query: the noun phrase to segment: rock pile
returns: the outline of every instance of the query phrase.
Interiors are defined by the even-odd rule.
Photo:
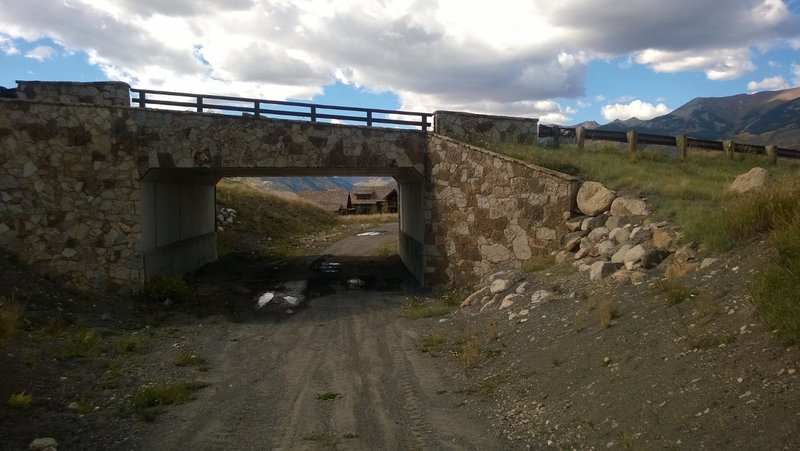
[[[522,280],[519,274],[513,271],[500,271],[489,276],[489,285],[482,288],[469,295],[461,304],[459,308],[465,308],[474,305],[479,307],[481,312],[492,308],[507,312],[509,321],[526,322],[528,317],[537,306],[554,298],[554,293],[546,290],[534,290],[530,283]]]
[[[578,191],[577,206],[581,214],[571,218],[565,223],[568,233],[563,236],[563,249],[556,254],[556,263],[562,263],[569,260],[582,272],[587,272],[591,280],[600,280],[613,275],[616,280],[629,280],[635,284],[641,283],[647,274],[642,272],[666,264],[665,277],[680,277],[701,266],[696,245],[691,243],[679,247],[680,233],[666,222],[653,222],[645,200],[629,197],[617,197],[615,192],[596,182],[585,182]],[[709,259],[706,265],[714,263]]]
[[[226,226],[232,225],[235,223],[238,213],[233,209],[224,207],[217,205],[216,210],[216,228],[217,232],[224,232]]]

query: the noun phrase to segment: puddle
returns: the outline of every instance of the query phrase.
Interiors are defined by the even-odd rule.
[[[355,235],[355,236],[359,237],[376,236],[383,234],[381,233],[383,232],[375,231],[369,231],[365,232],[362,232]]]
[[[283,282],[279,289],[270,290],[263,293],[257,298],[256,307],[257,310],[269,304],[274,305],[284,305],[290,307],[296,307],[306,300],[306,295],[308,288],[308,280],[292,280]]]

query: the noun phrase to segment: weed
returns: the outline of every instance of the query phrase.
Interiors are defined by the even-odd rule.
[[[80,413],[85,415],[90,413],[94,411],[96,406],[92,400],[87,397],[82,395],[77,399],[78,410]]]
[[[22,325],[23,311],[22,306],[16,301],[16,293],[12,291],[10,297],[0,297],[0,337],[6,343],[12,340]]]
[[[113,389],[119,387],[119,379],[128,374],[118,359],[113,359],[108,362],[108,369],[102,373],[96,385],[97,388],[102,389]]]
[[[612,300],[607,300],[599,303],[597,308],[600,325],[605,328],[610,327],[613,319],[617,318],[617,313],[616,308]]]
[[[115,344],[118,352],[122,354],[133,354],[140,355],[145,352],[145,347],[144,342],[142,338],[138,336],[131,335],[131,336],[120,337],[116,340]]]
[[[330,401],[335,400],[342,397],[343,396],[339,393],[333,392],[321,392],[316,395],[317,400],[326,401]]]
[[[208,386],[208,383],[197,381],[184,381],[186,382],[163,383],[156,383],[145,386],[133,393],[130,399],[131,406],[138,410],[159,406],[177,404],[182,404],[194,400],[193,393]]]
[[[352,439],[359,438],[359,435],[355,433],[346,433],[342,435],[343,438],[348,439]]]
[[[461,358],[467,368],[474,368],[480,363],[483,349],[482,344],[478,338],[471,333],[465,340],[462,346]]]
[[[169,299],[175,302],[184,302],[188,300],[191,292],[189,287],[181,277],[164,275],[157,275],[150,279],[145,288],[146,294],[151,298],[157,301],[161,302]]]
[[[178,356],[175,361],[175,365],[180,367],[195,366],[203,366],[207,364],[207,360],[204,358],[187,351],[185,351]]]
[[[98,356],[100,352],[101,337],[94,329],[79,327],[68,331],[64,335],[65,341],[64,346],[55,352],[55,357],[60,359],[81,358],[92,358]]]
[[[31,404],[33,399],[32,395],[24,391],[20,392],[11,394],[6,403],[9,407],[17,409],[22,409],[26,408]]]
[[[662,294],[666,296],[667,305],[676,305],[681,303],[688,299],[692,294],[690,289],[678,282],[670,279],[660,279],[652,286],[652,291],[656,294]]]
[[[381,257],[387,257],[395,255],[398,255],[399,251],[399,241],[395,239],[386,243],[380,247],[375,251],[375,255]]]
[[[403,303],[401,311],[401,316],[410,319],[418,319],[439,316],[453,312],[456,307],[444,302],[436,300],[421,300],[416,297],[409,297]]]
[[[550,268],[555,265],[555,257],[549,254],[543,253],[534,255],[530,258],[522,263],[522,271],[529,273],[540,271]]]
[[[436,333],[431,333],[420,338],[420,340],[418,348],[420,352],[427,353],[434,356],[439,354],[445,341],[444,336]]]
[[[558,367],[561,365],[562,361],[561,361],[555,356],[551,356],[551,365],[554,367]]]

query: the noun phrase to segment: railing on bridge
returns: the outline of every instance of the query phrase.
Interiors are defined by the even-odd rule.
[[[162,106],[190,108],[202,113],[208,110],[240,112],[244,115],[251,115],[256,117],[301,118],[316,122],[321,120],[354,122],[368,126],[387,125],[410,127],[417,127],[426,132],[431,125],[429,119],[433,114],[427,113],[380,109],[339,106],[288,101],[282,101],[200,94],[175,92],[132,88],[132,104],[142,108]]]
[[[730,154],[737,153],[746,153],[794,159],[800,159],[800,150],[771,146],[741,143],[730,141],[717,141],[693,138],[684,135],[674,136],[651,134],[646,133],[603,130],[569,127],[539,125],[539,137],[552,137],[558,145],[561,138],[571,138],[577,140],[579,148],[583,147],[583,140],[597,140],[632,144],[634,150],[637,144],[672,146],[678,147],[683,158],[687,149],[697,149],[717,151],[724,151]],[[631,143],[631,135],[635,141]]]

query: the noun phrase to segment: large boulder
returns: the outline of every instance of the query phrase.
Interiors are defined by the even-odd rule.
[[[650,214],[645,202],[639,199],[626,197],[617,197],[612,203],[610,209],[610,214],[613,216],[646,216]]]
[[[734,181],[730,186],[730,190],[740,194],[748,192],[755,191],[762,189],[769,183],[770,175],[766,169],[759,167],[754,167],[751,170],[736,177]]]
[[[596,216],[608,210],[616,197],[615,192],[607,188],[600,183],[589,181],[582,184],[578,191],[576,200],[578,209],[584,214],[590,216]]]

